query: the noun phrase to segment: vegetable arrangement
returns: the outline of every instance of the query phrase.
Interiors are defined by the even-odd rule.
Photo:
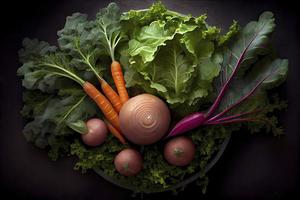
[[[241,28],[235,20],[224,35],[219,28],[206,24],[206,15],[195,17],[168,10],[160,3],[153,4],[148,10],[131,10],[123,14],[114,2],[99,11],[94,20],[88,20],[85,14],[75,13],[67,18],[65,27],[58,32],[58,47],[36,39],[24,39],[22,48],[19,53],[20,60],[23,64],[18,70],[18,75],[22,77],[22,84],[25,88],[23,95],[24,106],[21,112],[23,116],[27,120],[23,132],[27,140],[38,147],[48,149],[50,158],[54,160],[64,155],[73,155],[79,157],[74,169],[80,169],[84,172],[90,168],[100,172],[137,192],[159,192],[176,188],[172,187],[200,171],[198,182],[204,193],[207,185],[206,167],[220,148],[224,140],[234,132],[246,128],[252,133],[261,131],[272,132],[275,136],[284,133],[278,125],[274,111],[285,109],[287,104],[269,90],[279,85],[285,80],[288,69],[288,60],[278,58],[270,42],[270,37],[275,28],[274,15],[270,12],[264,12],[257,21],[253,21]]]

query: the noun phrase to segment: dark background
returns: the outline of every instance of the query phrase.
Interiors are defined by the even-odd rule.
[[[193,15],[208,14],[208,23],[226,29],[233,19],[237,19],[242,26],[251,20],[256,20],[261,12],[269,10],[275,13],[277,27],[273,38],[276,48],[281,56],[289,59],[290,69],[287,82],[279,89],[282,95],[289,100],[289,110],[281,115],[281,123],[285,126],[286,136],[279,139],[265,134],[250,135],[246,133],[240,133],[234,134],[225,152],[220,160],[209,173],[210,182],[207,195],[202,197],[200,190],[193,184],[188,186],[185,190],[177,196],[167,193],[156,195],[146,195],[143,199],[157,199],[158,197],[168,199],[182,199],[190,197],[200,199],[220,198],[225,199],[290,199],[294,194],[293,200],[299,198],[299,163],[300,105],[300,84],[299,80],[300,70],[299,39],[300,35],[297,5],[291,1],[268,1],[264,0],[248,1],[178,1],[164,0],[168,8],[184,13],[192,13]],[[17,52],[21,45],[22,38],[27,36],[31,38],[37,37],[55,44],[56,38],[56,31],[62,28],[66,17],[74,12],[88,13],[92,18],[99,8],[106,6],[109,1],[92,0],[56,1],[51,0],[36,1],[30,0],[17,2],[12,0],[1,3],[0,40],[1,54],[0,65],[0,122],[1,126],[0,139],[0,195],[11,198],[16,197],[23,199],[131,199],[131,192],[117,187],[107,182],[92,172],[83,175],[79,172],[72,169],[74,164],[74,158],[62,159],[54,163],[48,159],[46,152],[36,148],[26,142],[21,132],[23,124],[19,111],[22,105],[21,94],[21,82],[16,75],[16,71],[19,66]],[[116,1],[123,10],[144,8],[149,6],[152,1],[124,0]]]

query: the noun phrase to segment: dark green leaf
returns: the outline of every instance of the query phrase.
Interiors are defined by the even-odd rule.
[[[70,122],[67,124],[68,126],[69,127],[75,131],[81,134],[85,134],[88,133],[88,129],[85,122],[81,120],[79,120],[75,122]]]
[[[271,51],[268,47],[269,39],[270,34],[274,31],[275,26],[273,14],[270,12],[265,12],[260,16],[258,21],[253,21],[247,24],[236,37],[228,46],[224,47],[223,56],[223,61],[221,71],[221,86],[226,82],[237,67],[238,67],[238,74],[240,75],[252,64],[257,60],[259,55],[265,55]]]
[[[19,52],[19,58],[22,63],[30,62],[31,61],[41,57],[55,51],[56,49],[56,47],[54,46],[50,46],[49,43],[43,41],[41,42],[36,39],[32,39],[26,38],[23,41],[23,47]]]

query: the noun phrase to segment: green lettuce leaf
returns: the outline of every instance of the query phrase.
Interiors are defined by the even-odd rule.
[[[218,45],[221,46],[225,45],[226,44],[233,38],[238,34],[240,28],[237,22],[237,21],[234,20],[232,25],[229,27],[229,31],[225,34],[219,37],[218,41]]]
[[[141,27],[148,25],[152,22],[155,21],[165,18],[165,14],[167,10],[164,5],[160,2],[155,2],[149,9],[141,10],[131,10],[122,14],[121,19],[121,23],[123,32],[128,35],[135,35],[139,32]]]
[[[139,55],[142,59],[144,63],[151,62],[154,58],[154,53],[157,51],[158,47],[166,45],[165,43],[167,40],[171,40],[174,38],[175,32],[171,30],[165,28],[165,23],[157,21],[154,21],[148,26],[143,27],[140,32],[137,38],[133,39],[129,41],[129,47],[128,51],[130,55],[131,56],[135,56]]]
[[[188,88],[190,85],[189,81],[191,77],[195,67],[191,56],[186,56],[182,48],[178,44],[174,43],[167,44],[165,48],[161,48],[155,60],[148,65],[146,70],[141,72],[144,76],[146,80],[152,81],[150,87],[156,89],[159,93],[163,93],[163,94],[167,99],[168,103],[172,104],[177,103],[184,103],[184,97],[180,95],[188,92]],[[151,71],[148,70],[151,69]]]
[[[205,21],[206,16],[202,15],[198,17],[184,16],[174,12],[167,11],[160,13],[159,18],[156,18],[149,13],[149,16],[155,20],[148,24],[139,23],[139,21],[136,17],[141,12],[145,15],[149,12],[154,12],[152,9],[144,11],[130,11],[124,18],[126,24],[130,23],[132,18],[132,23],[135,24],[135,32],[128,33],[130,38],[127,49],[121,51],[121,62],[125,69],[125,78],[128,87],[141,87],[146,91],[164,98],[171,107],[176,109],[177,106],[181,110],[194,110],[190,107],[199,106],[199,102],[208,102],[205,99],[213,89],[212,84],[214,78],[218,76],[220,69],[220,64],[213,59],[214,52],[220,36],[220,30],[215,27],[208,26]],[[231,33],[227,38],[227,41],[235,34]]]

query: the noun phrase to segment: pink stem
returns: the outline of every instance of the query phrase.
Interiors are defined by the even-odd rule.
[[[258,82],[255,86],[248,94],[244,96],[235,103],[231,105],[223,111],[213,117],[208,120],[209,121],[215,121],[213,120],[217,119],[222,116],[226,113],[231,110],[235,107],[240,104],[252,95],[263,82],[264,81],[271,75],[274,73],[270,73],[272,74],[269,74],[262,79],[262,80]]]
[[[230,82],[236,73],[240,65],[243,60],[245,54],[248,49],[252,43],[264,26],[263,24],[263,26],[255,35],[247,45],[245,49],[243,51],[241,55],[238,60],[237,64],[235,66],[234,70],[229,78],[226,82],[224,86],[222,88],[220,92],[212,106],[210,108],[206,116],[206,118],[208,118],[214,113],[223,97],[225,92],[228,88],[228,86]]]
[[[207,124],[208,121],[208,123],[211,122],[218,122],[222,121],[229,120],[243,116],[256,113],[261,111],[263,109],[257,109],[255,110],[254,110],[238,114],[233,115],[226,117],[225,117],[218,119],[211,118],[204,123],[205,124]]]
[[[242,122],[256,121],[260,121],[258,119],[248,118],[242,118],[238,119],[234,119],[225,121],[218,121],[208,122],[205,124],[210,125],[215,125],[228,124]]]
[[[242,54],[239,59],[234,69],[234,70],[229,78],[226,82],[224,86],[222,88],[216,99],[213,104],[210,108],[206,116],[208,118],[210,117],[217,108],[220,102],[223,97],[225,92],[228,88],[230,82],[236,73],[239,65],[240,65],[243,60],[244,54],[245,54],[247,49],[249,48],[247,47],[242,53]]]

